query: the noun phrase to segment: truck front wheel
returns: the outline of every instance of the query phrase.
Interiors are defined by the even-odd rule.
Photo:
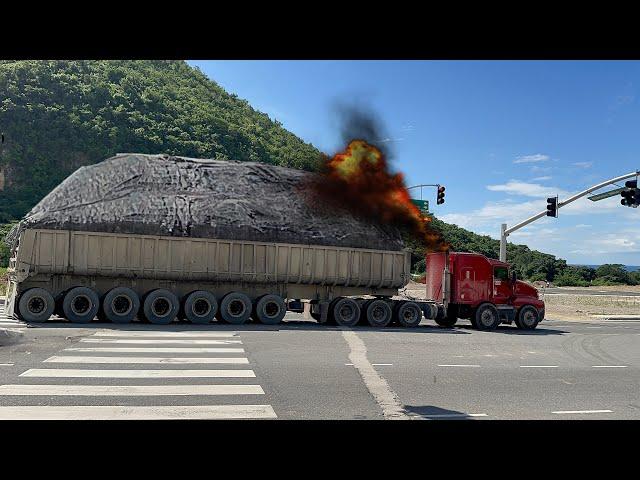
[[[515,320],[517,328],[525,330],[532,330],[536,328],[539,322],[539,314],[537,310],[532,306],[528,305],[521,308]]]
[[[475,313],[475,321],[474,325],[478,330],[482,330],[486,331],[495,330],[500,323],[500,319],[498,310],[494,305],[486,303],[479,306]]]

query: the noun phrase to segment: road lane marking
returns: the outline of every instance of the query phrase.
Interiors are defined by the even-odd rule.
[[[377,372],[367,357],[367,350],[365,344],[355,332],[351,330],[341,329],[342,335],[350,348],[349,359],[358,371],[364,383],[368,390],[382,410],[383,416],[388,419],[405,420],[412,418],[406,413],[396,394],[391,389],[386,380],[381,376]]]
[[[30,369],[19,375],[22,377],[44,377],[67,378],[255,378],[255,373],[251,370],[236,370],[232,369],[228,370],[103,370],[81,369]]]
[[[87,353],[92,352],[125,353],[244,353],[244,348],[235,348],[223,347],[219,348],[211,347],[72,347],[64,349],[64,351],[82,352]]]
[[[80,339],[80,342],[85,343],[119,344],[153,344],[157,345],[164,344],[199,345],[216,345],[231,344],[233,343],[238,344],[243,343],[239,340],[223,340],[177,339],[119,339],[97,338],[90,337],[92,338],[84,338]]]
[[[483,413],[475,414],[467,414],[462,413],[458,414],[435,414],[431,415],[427,414],[422,414],[421,416],[428,418],[456,418],[479,417],[487,417],[487,414]]]
[[[105,356],[53,356],[43,361],[46,363],[80,363],[103,364],[249,364],[247,357],[127,357]]]
[[[393,364],[391,363],[373,363],[372,366],[393,366]],[[353,366],[353,363],[345,363],[345,366]]]
[[[169,419],[272,419],[277,417],[271,405],[215,405],[213,406],[22,406],[0,407],[0,420],[146,420]]]
[[[480,365],[470,364],[440,364],[442,365],[438,365],[438,367],[480,367]]]
[[[221,332],[199,331],[180,331],[176,332],[160,331],[142,331],[120,330],[115,331],[99,331],[92,335],[92,337],[124,337],[128,338],[137,337],[178,337],[176,338],[189,337],[212,338],[224,337],[228,338],[237,336],[237,332]]]
[[[572,411],[554,411],[551,413],[556,414],[582,414],[603,413],[613,413],[612,410],[576,410]]]
[[[15,364],[13,363],[0,363],[0,366],[12,366]]]
[[[593,365],[592,368],[627,368],[627,366],[625,365]]]
[[[559,368],[559,366],[557,365],[521,365],[518,367],[523,368]]]
[[[170,396],[211,395],[265,395],[260,385],[151,385],[147,386],[101,385],[17,385],[0,385],[0,395],[27,396],[52,395],[59,396]]]

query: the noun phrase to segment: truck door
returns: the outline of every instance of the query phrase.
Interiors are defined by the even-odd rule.
[[[509,279],[508,267],[496,266],[493,273],[493,295],[495,304],[507,304],[511,295],[512,291]]]

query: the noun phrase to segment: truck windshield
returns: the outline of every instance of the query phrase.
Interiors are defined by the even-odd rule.
[[[508,276],[508,268],[502,267],[495,267],[494,270],[494,279],[496,280],[500,280],[507,281],[509,277]]]

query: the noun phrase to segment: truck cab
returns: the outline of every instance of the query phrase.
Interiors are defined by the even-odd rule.
[[[494,330],[500,323],[514,324],[521,329],[534,329],[544,317],[544,301],[539,298],[537,290],[534,286],[517,279],[509,264],[474,253],[448,252],[426,254],[426,277],[427,299],[442,306],[442,314],[436,317],[436,323],[445,326],[452,326],[460,318],[469,319],[475,328],[483,330]]]

